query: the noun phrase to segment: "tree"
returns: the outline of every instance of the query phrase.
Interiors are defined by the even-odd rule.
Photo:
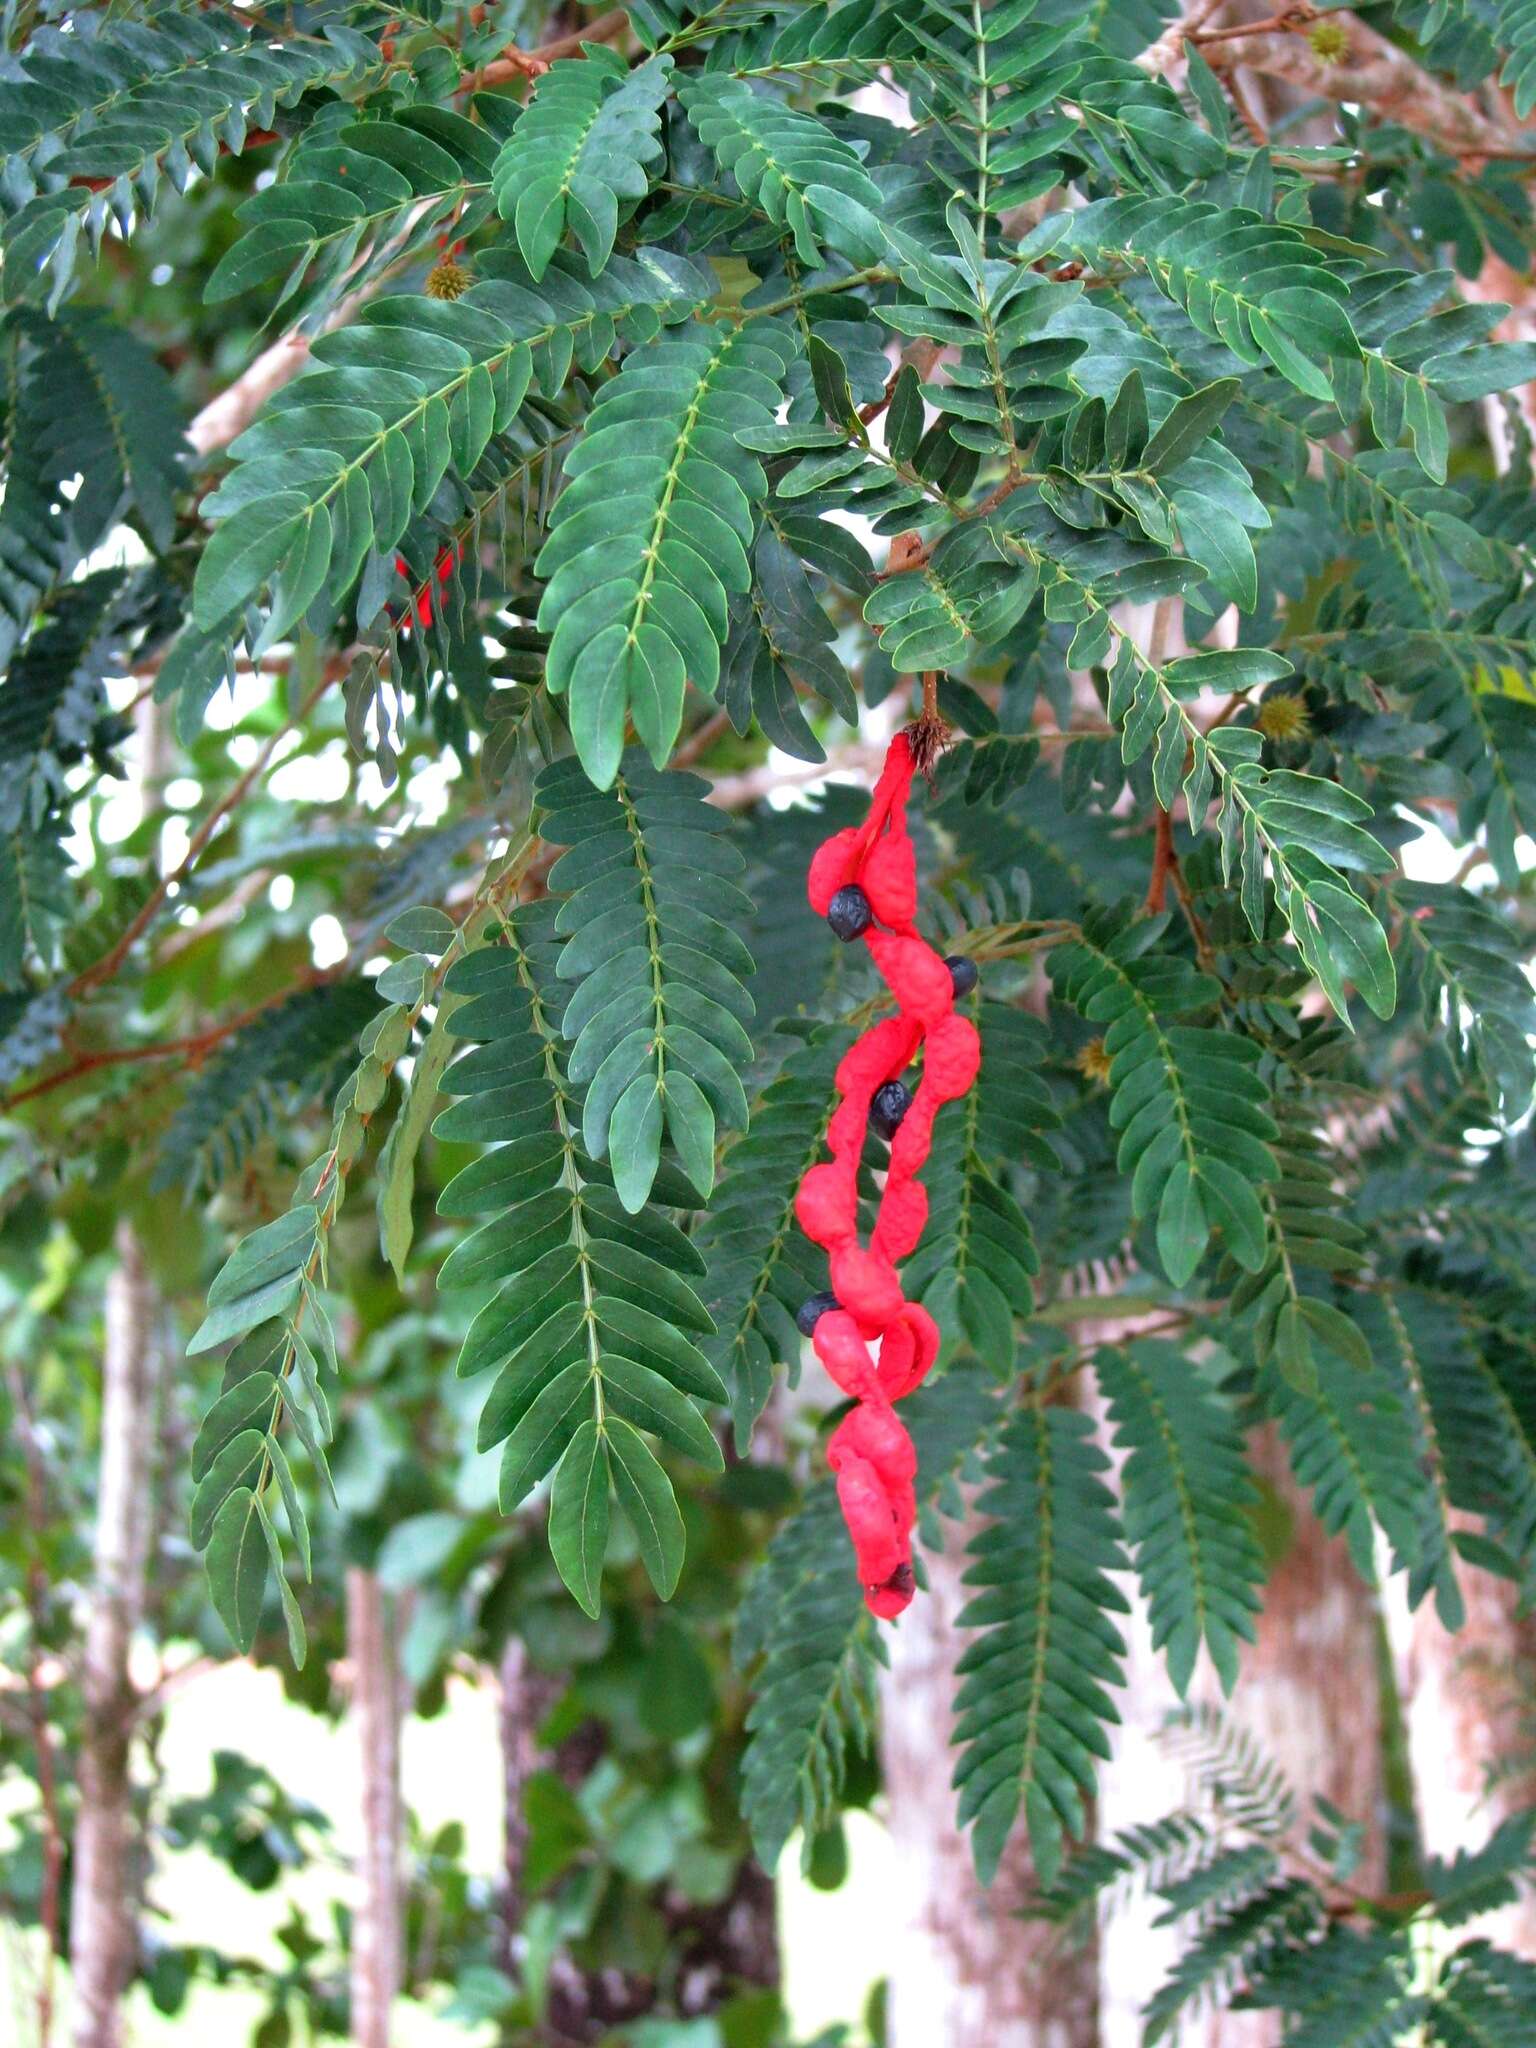
[[[1530,2030],[1536,1965],[1455,1929],[1529,1876],[1534,1810],[1517,1800],[1484,1844],[1383,1890],[1358,1859],[1364,1813],[1304,1812],[1251,1737],[1196,1705],[1203,1792],[1161,1822],[1095,1845],[1093,1795],[1124,1679],[1128,1584],[1180,1697],[1204,1667],[1228,1694],[1266,1606],[1263,1492],[1274,1456],[1368,1586],[1381,1559],[1454,1632],[1468,1571],[1536,1590],[1530,843],[1536,810],[1528,339],[1489,282],[1528,273],[1536,41],[1521,5],[1169,19],[1144,0],[717,5],[643,0],[523,50],[507,10],[329,0],[275,17],[211,7],[16,15],[0,95],[4,502],[0,502],[0,1034],[7,1281],[24,1295],[50,1241],[132,1231],[189,1331],[191,1531],[230,1642],[305,1667],[308,1631],[333,1655],[340,1583],[415,1594],[400,1663],[430,1712],[454,1654],[501,1666],[520,1641],[562,1681],[554,1721],[598,1719],[599,1789],[534,1769],[510,1860],[524,1927],[457,1923],[472,2015],[549,2030],[578,1981],[581,2029],[736,2009],[770,1967],[745,1834],[769,1867],[798,1829],[814,1862],[846,1801],[874,1796],[885,1635],[862,1590],[812,1415],[768,1464],[746,1457],[775,1379],[805,1364],[796,1314],[836,1276],[795,1192],[826,1157],[839,1060],[947,955],[953,993],[922,998],[982,1060],[934,1125],[925,1231],[903,1270],[914,1357],[934,1316],[939,1364],[911,1399],[920,1552],[870,1583],[888,1610],[922,1577],[962,1584],[950,1768],[979,1881],[1028,1866],[1051,1916],[1078,1923],[1103,1888],[1149,1878],[1190,1943],[1147,2009],[1154,2038],[1208,1997],[1280,2013],[1296,2037],[1515,2041]],[[849,867],[877,938],[840,946],[805,896],[817,842],[859,826],[887,738],[909,729],[926,772],[911,802],[926,967],[887,971],[894,897]],[[174,731],[173,824],[113,812],[146,695]],[[864,1227],[914,1159],[891,1097],[838,1183]],[[650,1772],[661,1849],[637,1860],[615,1816]],[[25,1392],[14,1389],[16,1492],[46,1513]],[[272,1997],[332,2013],[306,1945]],[[51,1768],[33,1666],[27,1768]]]

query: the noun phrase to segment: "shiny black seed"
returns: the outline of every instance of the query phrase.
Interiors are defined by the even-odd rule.
[[[871,1102],[870,1123],[879,1136],[887,1140],[893,1138],[912,1102],[912,1092],[902,1081],[889,1081],[876,1091]]]
[[[979,971],[975,962],[968,957],[956,955],[946,957],[945,964],[950,970],[952,988],[955,998],[962,997],[976,987],[979,977]]]
[[[872,910],[865,892],[856,884],[849,884],[839,889],[831,900],[827,915],[827,920],[836,937],[843,942],[852,941],[864,933],[872,923]]]
[[[835,1294],[823,1291],[809,1297],[796,1312],[796,1325],[802,1335],[808,1338],[812,1336],[821,1315],[840,1306]]]

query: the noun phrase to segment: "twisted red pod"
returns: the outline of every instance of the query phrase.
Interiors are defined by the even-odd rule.
[[[796,1196],[796,1214],[807,1236],[827,1250],[835,1305],[818,1314],[813,1346],[834,1383],[857,1403],[831,1436],[828,1454],[868,1606],[880,1618],[896,1617],[913,1598],[911,1543],[915,1514],[916,1452],[893,1406],[924,1379],[939,1349],[939,1331],[927,1310],[905,1299],[895,1265],[913,1252],[927,1220],[927,1192],[917,1176],[928,1158],[936,1112],[972,1086],[981,1061],[979,1035],[968,1019],[955,1015],[952,969],[916,932],[916,868],[905,812],[915,766],[906,734],[893,740],[864,825],[834,834],[815,852],[808,875],[808,898],[819,915],[840,917],[863,938],[899,1012],[873,1025],[844,1055],[834,1079],[840,1101],[829,1126],[830,1159],[809,1169]],[[857,1174],[872,1103],[884,1085],[897,1080],[921,1050],[922,1078],[892,1137],[888,1173],[868,1246],[858,1242]]]

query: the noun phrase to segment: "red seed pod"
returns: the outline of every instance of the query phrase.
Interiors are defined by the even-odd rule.
[[[418,588],[410,606],[410,612],[417,625],[426,630],[433,622],[432,576],[428,576]],[[447,585],[463,556],[463,546],[450,544],[442,548],[434,559],[433,572],[438,585]],[[410,582],[414,580],[414,573],[405,557],[397,552],[395,559],[396,572]]]
[[[905,734],[892,743],[864,825],[839,831],[820,846],[808,870],[808,898],[819,915],[826,916],[840,889],[861,888],[876,921],[861,935],[897,1005],[897,1014],[872,1025],[841,1058],[834,1081],[840,1101],[827,1127],[830,1158],[810,1168],[796,1195],[796,1216],[807,1235],[829,1253],[831,1290],[840,1306],[818,1315],[812,1345],[833,1382],[856,1403],[829,1440],[828,1453],[866,1602],[877,1618],[894,1619],[909,1605],[915,1588],[910,1545],[916,1516],[914,1448],[893,1406],[923,1381],[940,1349],[939,1328],[925,1308],[905,1301],[896,1266],[914,1250],[927,1220],[928,1196],[918,1176],[928,1158],[937,1111],[972,1087],[979,1067],[980,1039],[970,1019],[954,1015],[954,980],[948,963],[916,933],[916,866],[905,814],[915,765]],[[858,1171],[873,1098],[922,1052],[922,1078],[892,1140],[887,1177],[868,1246],[858,1242]]]

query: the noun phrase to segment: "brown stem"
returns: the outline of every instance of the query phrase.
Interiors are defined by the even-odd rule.
[[[1259,20],[1210,29],[1187,29],[1184,41],[1200,46],[1203,51],[1205,45],[1274,31],[1289,32],[1317,19],[1316,10],[1302,0],[1302,4],[1298,4]]]
[[[1155,833],[1153,865],[1143,909],[1150,914],[1160,913],[1165,909],[1167,888],[1170,883],[1195,944],[1197,958],[1202,969],[1209,970],[1213,956],[1208,932],[1197,911],[1174,846],[1172,813],[1160,805],[1155,808]]]
[[[938,758],[950,741],[951,732],[940,711],[938,694],[939,672],[930,670],[922,674],[922,708],[920,716],[910,729],[908,737],[914,766],[933,790],[934,771]]]
[[[1206,33],[1196,38],[1218,73],[1236,66],[1282,78],[1306,93],[1340,102],[1364,105],[1381,120],[1396,122],[1428,138],[1448,154],[1463,158],[1530,150],[1529,137],[1486,116],[1469,96],[1447,88],[1353,13],[1335,12],[1327,19],[1346,33],[1349,45],[1343,56],[1330,60],[1313,49],[1307,37],[1253,23],[1240,38],[1223,42]]]
[[[628,27],[628,15],[625,9],[616,7],[584,27],[556,38],[530,52],[524,52],[513,46],[488,64],[463,74],[456,89],[461,93],[513,80],[539,77],[557,59],[579,55],[584,42],[605,43],[616,41]]]
[[[63,1068],[0,1100],[0,1112],[9,1112],[34,1098],[50,1093],[91,1072],[117,1065],[178,1058],[195,1068],[211,1050],[269,1010],[301,992],[334,981],[345,968],[345,961],[326,969],[312,969],[261,1002],[204,1031],[143,1046],[101,1049],[81,1054]]]
[[[130,1667],[130,1648],[142,1613],[149,1562],[151,1432],[162,1352],[153,1328],[153,1294],[140,1240],[125,1221],[115,1234],[116,1265],[108,1278],[105,1302],[99,1478],[92,1595],[82,1657],[82,1711],[70,1926],[76,2048],[121,2048],[124,2036],[123,1997],[133,1974],[138,1947],[135,1862],[139,1845],[134,1815],[131,1746],[139,1702]]]
[[[1153,864],[1143,907],[1148,914],[1159,914],[1166,908],[1166,887],[1169,876],[1177,864],[1172,833],[1172,817],[1168,810],[1159,805],[1155,809],[1155,835]]]
[[[889,553],[886,568],[875,580],[884,581],[894,575],[925,567],[930,558],[935,543],[921,542],[914,532],[896,536]],[[967,521],[985,518],[1026,482],[1032,480],[1025,475],[1010,473],[973,507],[964,510],[958,515]]]

